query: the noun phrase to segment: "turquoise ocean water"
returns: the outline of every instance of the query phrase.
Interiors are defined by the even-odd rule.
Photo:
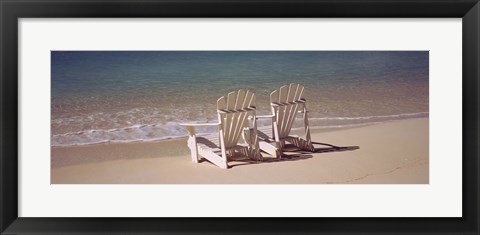
[[[303,84],[306,88],[310,125],[316,128],[333,128],[385,122],[391,120],[422,117],[428,117],[429,103],[429,51],[233,51],[51,51],[51,146],[64,146],[111,142],[147,141],[185,136],[187,131],[177,124],[184,122],[216,122],[216,99],[230,91],[247,88],[256,93],[258,114],[269,114],[269,93],[282,85],[294,82]],[[214,129],[200,129],[204,133],[215,131]],[[258,125],[269,125],[264,120]]]

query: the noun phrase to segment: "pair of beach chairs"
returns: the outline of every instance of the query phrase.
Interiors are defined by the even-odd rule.
[[[218,123],[185,123],[181,125],[186,127],[189,133],[188,146],[190,148],[192,161],[198,163],[201,156],[216,165],[224,169],[228,168],[228,162],[237,158],[247,158],[255,161],[259,161],[263,160],[261,150],[277,158],[282,158],[284,149],[287,142],[302,150],[315,152],[311,139],[307,115],[306,100],[304,97],[304,85],[292,83],[281,87],[270,94],[271,115],[259,116],[256,115],[256,103],[255,94],[247,90],[240,90],[235,92],[231,92],[217,100],[217,109]],[[303,114],[303,120],[305,128],[305,137],[303,138],[290,134],[294,121],[299,113]],[[196,127],[203,127],[206,126],[214,126],[218,127],[218,133],[202,136],[197,136],[196,131]],[[271,119],[271,125],[260,128],[257,127],[257,119],[264,118]]]

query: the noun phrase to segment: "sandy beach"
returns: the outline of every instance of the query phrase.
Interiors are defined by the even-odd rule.
[[[316,146],[320,151],[313,153],[296,151],[288,152],[284,159],[277,160],[264,153],[265,161],[256,163],[250,162],[229,162],[230,168],[226,170],[215,166],[207,161],[202,161],[198,164],[191,162],[189,150],[186,145],[186,138],[180,138],[160,141],[129,143],[112,143],[65,147],[51,147],[51,184],[58,184],[429,184],[429,155],[428,118],[417,118],[415,119],[399,120],[378,124],[345,129],[323,130],[314,130],[312,136],[313,141],[325,144]]]

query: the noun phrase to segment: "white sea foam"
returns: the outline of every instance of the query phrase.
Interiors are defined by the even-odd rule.
[[[164,124],[156,124],[152,125],[144,124],[135,124],[119,128],[101,129],[95,129],[63,133],[57,134],[53,134],[51,138],[51,146],[65,146],[86,145],[104,143],[142,142],[184,137],[189,134],[184,127],[180,126],[181,122],[167,122]],[[343,128],[368,125],[381,123],[393,120],[428,117],[429,112],[420,112],[418,113],[409,113],[389,115],[377,116],[349,117],[313,117],[309,118],[311,129]],[[216,132],[216,127],[201,127],[196,131],[201,135]],[[259,120],[259,127],[269,125],[269,120]],[[302,129],[302,123],[298,122],[292,129]]]
[[[374,119],[378,119],[387,118],[385,119],[394,118],[402,118],[409,117],[407,118],[416,117],[421,117],[428,116],[429,112],[418,112],[416,113],[411,113],[399,114],[391,115],[373,116],[353,117],[327,117],[313,118],[309,118],[309,120],[359,120]]]

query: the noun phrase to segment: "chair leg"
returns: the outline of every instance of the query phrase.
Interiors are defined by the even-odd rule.
[[[283,153],[282,149],[283,147],[281,141],[279,137],[279,132],[277,123],[276,118],[273,123],[273,132],[276,148],[277,150],[276,157],[281,158],[282,158]]]
[[[263,160],[263,156],[261,155],[260,150],[258,135],[257,130],[257,122],[255,121],[253,121],[253,133],[251,133],[249,146],[251,150],[251,156],[253,156],[253,159],[262,161]],[[253,120],[256,120],[256,116],[254,112],[253,116]]]
[[[274,157],[278,158],[279,156],[277,147],[272,144],[274,143],[269,143],[262,141],[259,142],[260,148],[261,150],[265,152]]]
[[[314,151],[314,147],[311,140],[310,130],[308,120],[307,113],[307,109],[305,103],[303,105],[304,120],[305,130],[305,138],[307,143],[306,143],[308,150],[312,151],[312,152]]]
[[[189,134],[189,138],[187,142],[188,147],[189,146],[191,153],[191,158],[193,162],[198,163],[198,150],[196,138],[195,128],[190,126],[186,128],[188,129]]]

